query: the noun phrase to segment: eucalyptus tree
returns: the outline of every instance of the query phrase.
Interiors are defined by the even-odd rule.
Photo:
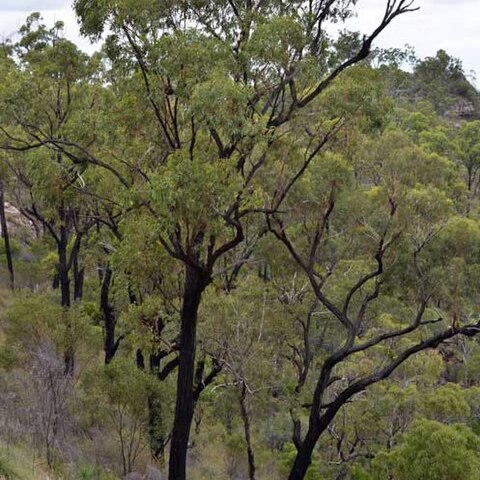
[[[475,111],[478,107],[478,94],[467,78],[461,60],[450,56],[443,50],[438,50],[434,57],[428,57],[417,62],[414,69],[412,88],[414,94],[419,94],[424,98],[428,99],[435,107],[438,112],[444,113],[451,109],[460,98],[469,101],[473,106]]]
[[[1,237],[3,241],[3,249],[4,247],[6,261],[9,274],[9,283],[12,290],[14,289],[15,281],[14,268],[13,266],[12,251],[10,243],[10,239],[7,220],[5,210],[5,182],[3,178],[0,178],[0,221]]]
[[[397,16],[415,10],[412,0],[387,0],[376,28],[344,55],[338,55],[334,41],[327,33],[329,24],[342,22],[355,13],[356,0],[237,2],[170,2],[115,0],[104,1],[78,0],[74,3],[84,34],[97,38],[108,28],[105,50],[111,62],[111,85],[119,78],[125,95],[115,97],[114,114],[123,114],[126,128],[117,138],[115,156],[102,150],[92,136],[91,115],[74,116],[88,122],[69,122],[71,93],[83,87],[82,66],[91,64],[78,57],[59,55],[66,52],[73,53],[70,44],[42,28],[33,33],[27,24],[24,37],[25,58],[30,68],[43,52],[67,70],[47,70],[47,77],[58,88],[45,90],[57,95],[53,118],[42,109],[46,102],[38,101],[35,121],[13,113],[15,127],[3,129],[6,149],[29,152],[43,146],[53,158],[70,161],[74,182],[81,181],[82,169],[88,164],[107,169],[119,185],[127,188],[126,198],[133,205],[146,210],[154,221],[156,239],[166,255],[175,261],[172,273],[182,271],[184,282],[181,296],[176,403],[170,451],[169,479],[184,479],[188,441],[197,389],[194,384],[198,313],[204,291],[221,272],[242,264],[249,250],[245,245],[264,233],[263,219],[278,213],[294,187],[342,125],[343,110],[318,116],[314,108],[327,89],[342,72],[369,56],[373,42]],[[310,460],[307,452],[311,438],[305,438],[302,452],[303,470],[295,469],[292,478],[303,478]],[[31,97],[26,90],[11,103],[20,104]],[[18,73],[29,75],[28,68]]]
[[[478,120],[468,122],[462,122],[456,138],[458,147],[458,155],[462,164],[464,165],[467,171],[467,180],[468,190],[474,194],[477,193],[478,187],[478,173],[480,166],[480,121]]]
[[[356,173],[342,151],[334,148],[322,154],[299,181],[284,204],[284,212],[275,212],[268,215],[269,228],[305,275],[324,315],[339,327],[332,345],[325,349],[313,381],[313,392],[308,401],[299,396],[299,409],[293,417],[295,428],[294,441],[297,451],[289,480],[304,478],[318,441],[328,430],[338,413],[350,400],[370,386],[390,376],[415,354],[438,346],[458,335],[473,338],[480,330],[475,313],[479,307],[461,273],[469,261],[477,263],[470,255],[477,250],[468,242],[468,246],[449,249],[445,243],[467,203],[466,195],[459,195],[459,177],[453,160],[423,150],[401,132],[389,129],[368,142],[365,149],[356,148]],[[308,419],[302,413],[304,407],[308,408]]]
[[[203,293],[216,275],[218,262],[226,257],[232,263],[239,262],[238,250],[251,226],[253,213],[278,210],[292,187],[331,136],[335,127],[320,129],[305,116],[316,100],[344,70],[367,57],[373,42],[395,17],[415,9],[411,1],[387,1],[384,13],[374,31],[363,38],[358,48],[346,58],[333,62],[335,51],[326,29],[328,23],[343,21],[353,14],[356,1],[278,2],[173,2],[165,4],[151,1],[135,2],[114,0],[105,2],[78,0],[74,3],[84,33],[97,38],[107,29],[111,32],[105,43],[112,62],[135,81],[143,82],[143,90],[136,100],[145,110],[141,132],[148,135],[150,147],[145,149],[150,164],[144,170],[146,179],[138,188],[142,196],[141,201],[158,223],[158,240],[169,255],[183,265],[185,279],[180,316],[180,344],[177,383],[177,398],[171,444],[169,474],[171,480],[185,478],[185,464],[194,404],[194,383],[197,317]],[[257,183],[258,173],[268,167],[271,156],[278,154],[279,142],[293,131],[304,138],[305,162],[278,190],[271,206],[264,206],[261,186]],[[318,130],[309,136],[309,128]]]
[[[413,424],[411,429],[403,437],[401,443],[390,452],[381,454],[375,460],[375,470],[372,478],[377,479],[385,478],[386,475],[400,480],[433,479],[448,480],[475,479],[478,469],[478,453],[480,445],[478,436],[468,427],[464,425],[445,425],[434,421],[418,420]]]
[[[8,175],[8,170],[3,163],[0,167],[0,221],[1,235],[4,245],[6,261],[9,274],[10,285],[12,289],[14,288],[15,278],[10,240],[8,229],[8,225],[5,213],[5,193]],[[13,61],[11,57],[12,49],[11,45],[5,43],[1,45],[0,58],[0,71],[5,77],[12,67],[13,65]]]
[[[40,223],[55,244],[57,257],[53,285],[60,288],[60,302],[67,312],[73,301],[80,300],[83,292],[84,271],[80,254],[82,243],[94,223],[90,217],[88,204],[80,200],[79,192],[86,183],[83,177],[84,166],[81,162],[73,163],[66,152],[50,140],[77,136],[87,143],[95,136],[92,112],[95,102],[95,78],[97,62],[78,50],[76,46],[61,36],[63,25],[58,21],[52,29],[47,29],[41,22],[40,14],[31,14],[20,31],[21,38],[13,47],[7,74],[0,93],[4,104],[1,116],[1,148],[7,153],[2,159],[17,181],[14,190],[16,201],[24,214]],[[68,346],[65,353],[66,371],[73,372],[74,353]],[[67,334],[70,327],[67,319]]]

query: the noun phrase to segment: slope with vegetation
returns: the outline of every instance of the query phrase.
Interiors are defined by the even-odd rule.
[[[365,36],[345,31],[331,38],[328,25],[344,23],[355,11],[355,1],[171,2],[113,0],[73,2],[84,34],[96,39],[108,31],[102,51],[89,57],[63,37],[61,22],[48,29],[38,14],[29,15],[16,44],[4,43],[0,56],[0,177],[2,234],[0,353],[0,476],[15,478],[112,479],[117,478],[342,480],[475,480],[480,472],[480,348],[478,344],[480,265],[480,142],[479,95],[463,71],[461,63],[441,50],[433,58],[413,59],[409,50],[373,50],[374,40],[400,15],[414,15],[414,2],[386,0],[385,15],[371,34]],[[400,68],[409,59],[413,66],[410,74]]]

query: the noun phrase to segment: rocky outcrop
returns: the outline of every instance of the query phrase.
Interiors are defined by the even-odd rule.
[[[467,99],[463,98],[459,98],[450,109],[445,113],[449,116],[463,120],[468,120],[478,118],[479,114],[478,108],[476,106],[473,102]]]
[[[23,243],[27,243],[37,236],[38,228],[34,223],[23,215],[18,208],[6,201],[5,206],[5,215],[10,236]],[[0,227],[0,235],[1,233],[1,225]]]

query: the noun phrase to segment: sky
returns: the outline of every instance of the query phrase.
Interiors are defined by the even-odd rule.
[[[441,48],[447,51],[450,55],[461,59],[466,72],[475,71],[480,79],[480,0],[416,0],[415,4],[420,7],[419,11],[407,14],[398,18],[385,30],[377,41],[375,46],[386,47],[402,47],[407,43],[413,47],[419,57],[432,56]],[[71,6],[72,0],[0,0],[0,38],[11,37],[23,23],[27,15],[33,11],[41,11],[46,24],[50,25],[57,20],[64,20],[66,36],[84,50],[91,52],[96,49],[86,39],[82,38]],[[373,29],[383,13],[386,0],[358,0],[358,17],[349,23],[349,29],[367,33]]]

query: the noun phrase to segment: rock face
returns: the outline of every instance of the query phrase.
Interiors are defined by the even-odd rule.
[[[10,236],[23,243],[28,243],[28,241],[36,236],[38,227],[35,226],[33,222],[27,219],[16,207],[5,201],[5,213],[8,229]],[[1,225],[0,227],[0,235],[1,233]]]
[[[456,104],[452,113],[456,114],[459,118],[466,119],[470,119],[476,116],[477,112],[475,106],[472,102],[465,99],[460,99]]]

